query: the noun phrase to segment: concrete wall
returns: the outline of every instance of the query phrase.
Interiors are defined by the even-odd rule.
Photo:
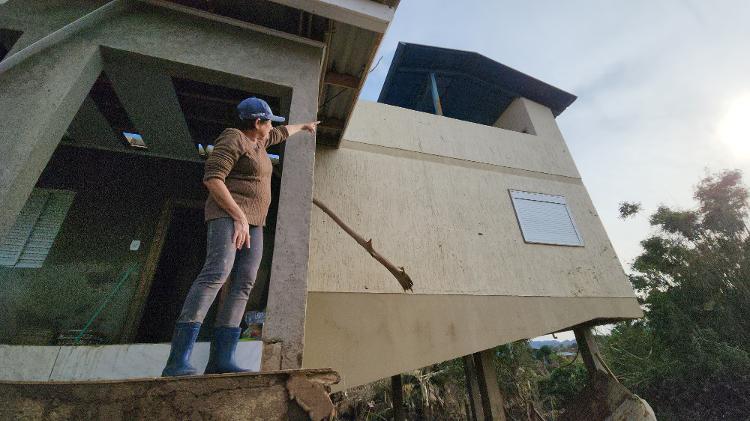
[[[4,151],[0,175],[0,199],[8,209],[0,218],[0,236],[11,225],[58,142],[81,105],[93,82],[104,68],[105,56],[155,62],[171,74],[180,74],[197,80],[281,96],[289,112],[291,122],[314,120],[317,112],[317,93],[322,50],[317,46],[292,41],[253,31],[136,3],[130,10],[102,22],[32,57],[0,76],[0,146]],[[91,10],[99,3],[75,1],[11,1],[0,6],[0,27],[21,31],[25,34],[16,44],[16,49],[23,47]]]
[[[355,230],[373,241],[376,249],[399,266],[404,266],[414,282],[414,293],[404,293],[392,276],[318,209],[313,214],[310,251],[309,298],[305,367],[331,366],[342,373],[344,388],[523,338],[536,336],[594,319],[639,317],[641,313],[626,277],[549,109],[524,99],[515,102],[513,119],[532,125],[535,135],[475,124],[375,103],[359,102],[339,150],[319,148],[315,172],[315,197],[328,205]],[[584,248],[524,243],[507,189],[514,189],[565,196],[584,242]]]
[[[108,62],[130,58],[155,65],[174,75],[280,97],[291,124],[316,120],[318,92],[323,50],[321,44],[293,40],[171,11],[134,1],[129,10],[107,19],[26,60],[0,76],[0,149],[6,152],[0,160],[0,201],[6,210],[0,216],[0,236],[4,234],[13,223],[67,127],[82,104],[91,85]],[[301,364],[307,284],[308,245],[315,143],[313,136],[304,134],[286,145],[283,154],[284,175],[282,179],[271,278],[265,334],[273,341],[283,343],[283,368],[295,368]],[[16,50],[86,13],[104,2],[28,1],[14,0],[0,6],[0,27],[21,31],[25,34],[18,42]]]

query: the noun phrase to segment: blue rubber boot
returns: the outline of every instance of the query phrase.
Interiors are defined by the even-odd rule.
[[[197,370],[191,365],[189,361],[192,350],[202,323],[192,322],[194,323],[176,323],[171,344],[171,351],[165,368],[162,373],[162,377],[181,376],[193,375],[197,374]]]
[[[251,372],[255,370],[242,368],[236,365],[234,361],[234,355],[241,331],[240,327],[218,327],[214,329],[214,336],[211,343],[209,360],[204,374],[215,374],[245,372]]]

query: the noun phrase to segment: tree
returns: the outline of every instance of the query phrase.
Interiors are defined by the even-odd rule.
[[[748,215],[748,189],[743,185],[741,171],[733,170],[705,176],[695,188],[694,197],[697,203],[696,209],[676,210],[662,205],[649,218],[657,233],[640,242],[644,251],[634,261],[630,279],[644,307],[645,319],[633,322],[622,323],[615,327],[605,348],[614,370],[625,385],[640,393],[658,395],[659,391],[683,389],[690,402],[672,402],[669,406],[677,409],[694,407],[717,382],[730,381],[741,385],[750,375],[750,235],[745,222]],[[733,391],[738,406],[744,405],[744,416],[750,408],[750,402],[740,395],[750,391]],[[654,408],[659,412],[658,396]],[[669,409],[662,412],[669,419]],[[707,406],[717,401],[707,400]]]

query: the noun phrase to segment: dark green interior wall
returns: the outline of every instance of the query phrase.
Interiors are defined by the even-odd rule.
[[[38,269],[19,269],[0,267],[0,339],[1,343],[50,343],[58,333],[71,329],[80,329],[102,301],[113,289],[120,274],[134,264],[139,273],[145,263],[164,201],[168,197],[204,201],[206,192],[201,183],[203,169],[202,164],[151,158],[60,145],[37,183],[37,187],[72,190],[76,196],[43,267]],[[130,278],[90,328],[111,341],[119,337],[138,279],[137,275]],[[132,240],[141,240],[139,251],[129,251]]]

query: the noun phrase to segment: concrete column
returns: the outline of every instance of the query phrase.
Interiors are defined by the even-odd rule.
[[[514,100],[503,112],[493,126],[518,132],[536,135],[537,133],[531,118],[528,107],[530,101],[524,98],[520,97]]]
[[[404,421],[405,417],[403,403],[403,391],[402,378],[401,374],[399,374],[391,377],[391,385],[393,400],[393,421]]]
[[[69,133],[77,145],[99,147],[105,147],[113,149],[124,149],[122,140],[114,131],[105,117],[99,110],[91,97],[87,96],[83,102],[78,112],[75,116],[68,129]]]
[[[68,126],[75,115],[102,69],[102,61],[98,45],[79,39],[72,39],[42,53],[37,54],[0,75],[0,149],[3,153],[0,157],[0,202],[4,211],[0,214],[0,236],[4,236],[11,227]]]
[[[106,72],[120,101],[124,106],[131,121],[138,130],[147,146],[155,155],[194,160],[198,158],[198,153],[195,147],[173,85],[170,76],[138,62],[119,59],[107,61]]]
[[[598,371],[606,373],[606,369],[599,359],[595,356],[600,355],[599,349],[592,331],[590,327],[581,327],[573,329],[575,336],[579,352],[590,376],[592,376]]]
[[[282,174],[275,236],[275,240],[263,337],[265,343],[281,343],[281,369],[296,369],[302,367],[304,342],[304,332],[307,292],[307,278],[309,251],[310,224],[313,190],[313,175],[315,152],[315,136],[306,132],[301,132],[285,143],[282,164]],[[317,113],[317,79],[311,79],[308,87],[293,92],[290,113],[290,123],[295,124],[314,120]]]
[[[547,107],[525,98],[521,97],[515,99],[507,109],[503,112],[494,125],[496,127],[540,136],[557,138],[562,139],[562,135],[558,127],[554,116],[551,110]]]
[[[474,361],[476,369],[484,416],[485,421],[506,421],[504,409],[504,399],[497,380],[494,361],[494,348],[474,354]]]
[[[468,397],[472,421],[484,421],[484,413],[482,407],[482,403],[478,380],[477,370],[475,366],[473,354],[462,357],[464,365],[464,370]]]

